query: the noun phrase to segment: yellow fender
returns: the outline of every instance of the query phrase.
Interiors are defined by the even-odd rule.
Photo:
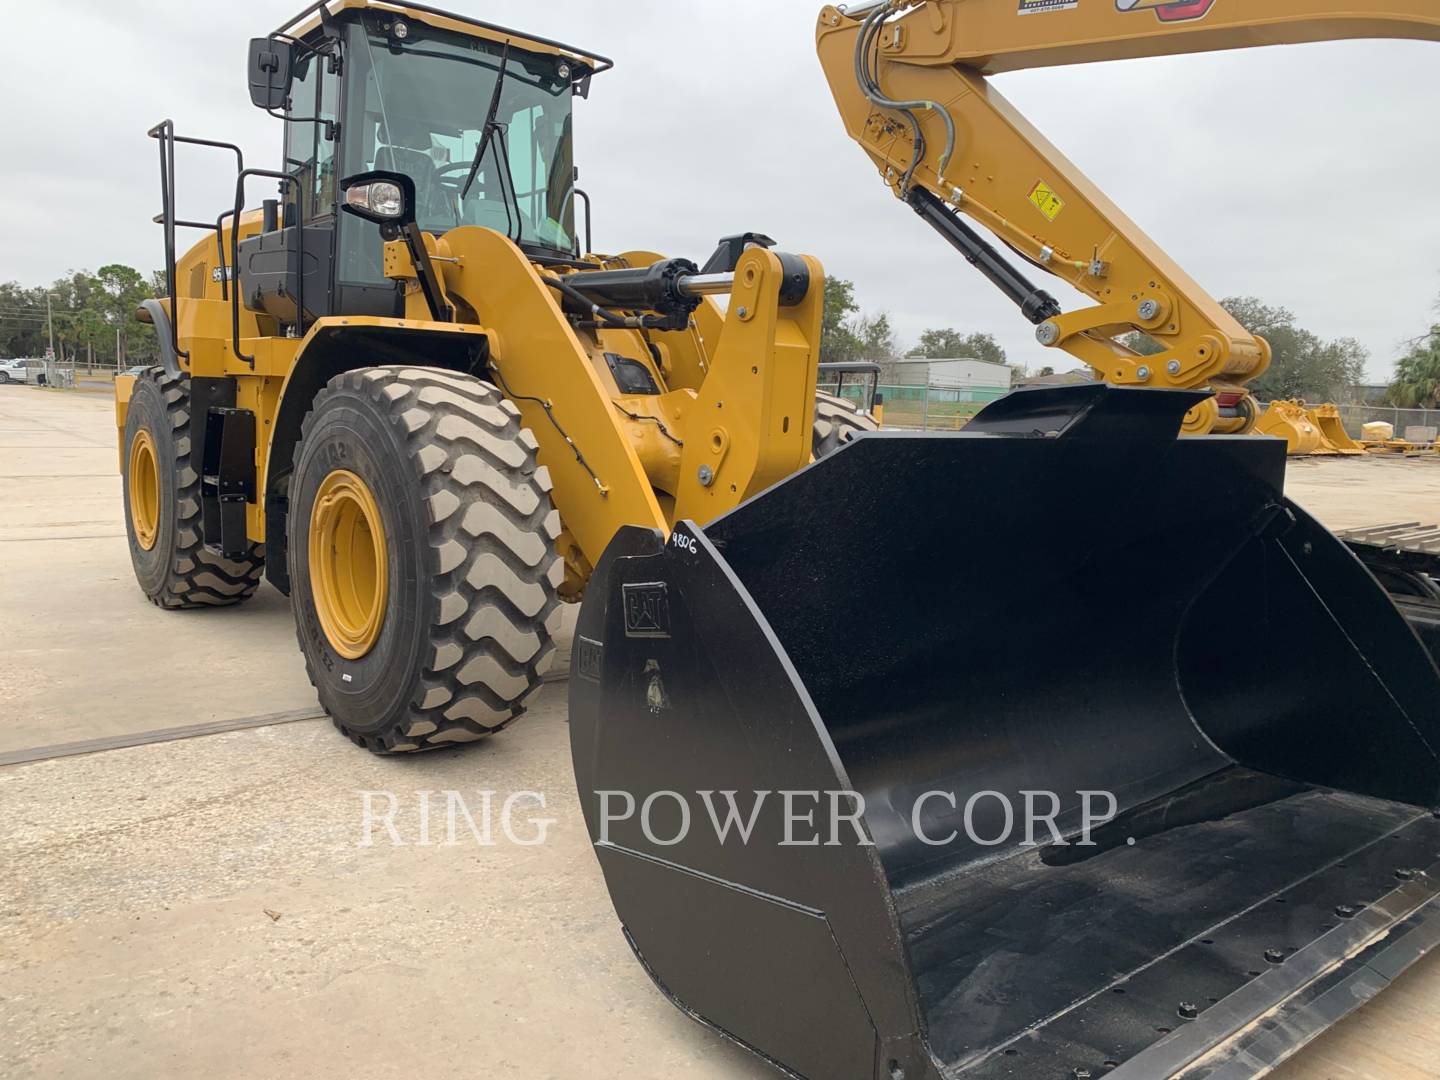
[[[136,380],[135,376],[122,374],[117,376],[114,383],[115,391],[115,420],[117,432],[117,445],[120,472],[124,473],[125,465],[124,433],[128,417],[128,410]]]

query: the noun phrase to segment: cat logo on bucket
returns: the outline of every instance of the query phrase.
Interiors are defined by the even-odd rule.
[[[1216,0],[1116,0],[1116,9],[1122,12],[1145,10],[1154,10],[1159,20],[1163,22],[1174,22],[1203,18],[1211,9]]]

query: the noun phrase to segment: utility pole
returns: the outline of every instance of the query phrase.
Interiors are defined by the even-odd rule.
[[[47,309],[47,320],[49,335],[49,340],[50,356],[53,362],[55,354],[55,344],[53,324],[53,315],[51,305],[52,294],[46,293]]]

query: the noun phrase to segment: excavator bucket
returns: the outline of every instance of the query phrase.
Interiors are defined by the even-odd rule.
[[[1020,391],[987,408],[960,434],[869,433],[707,525],[621,532],[598,565],[580,616],[571,684],[572,751],[586,821],[623,933],[658,987],[685,1012],[793,1075],[812,1079],[1233,1078],[1258,1076],[1375,993],[1440,939],[1440,674],[1412,629],[1352,552],[1283,495],[1284,447],[1274,439],[1176,437],[1198,394],[1093,385]]]
[[[1325,446],[1320,428],[1314,423],[1309,412],[1302,403],[1288,400],[1272,401],[1256,422],[1253,432],[1285,439],[1291,456],[1322,455],[1336,452]]]
[[[1364,447],[1350,436],[1344,427],[1339,408],[1335,403],[1319,405],[1307,410],[1312,424],[1320,433],[1322,447],[1333,453],[1347,455],[1363,455],[1365,451]]]

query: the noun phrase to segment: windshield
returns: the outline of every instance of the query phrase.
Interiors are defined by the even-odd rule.
[[[574,184],[571,84],[556,73],[560,58],[510,49],[496,121],[501,125],[464,200],[460,197],[481,139],[504,46],[411,23],[411,33],[403,45],[395,46],[372,17],[352,30],[357,46],[349,50],[349,99],[346,104],[345,175],[378,169],[404,172],[415,180],[418,224],[436,234],[461,225],[477,225],[501,231],[518,243],[570,254],[574,248]],[[504,184],[501,169],[508,160],[509,182]]]

